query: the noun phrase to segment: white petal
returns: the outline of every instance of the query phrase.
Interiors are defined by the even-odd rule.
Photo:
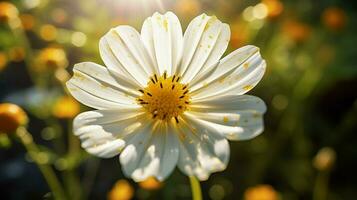
[[[216,70],[211,76],[199,83],[195,85],[191,88],[191,91],[193,99],[201,99],[211,97],[218,97],[222,95],[226,95],[230,94],[235,95],[243,94],[247,92],[251,89],[260,81],[264,74],[266,66],[265,62],[262,58],[259,52],[259,49],[253,46],[246,46],[233,52],[221,60],[219,65]]]
[[[158,68],[159,74],[163,74],[166,71],[170,75],[174,74],[181,59],[182,51],[182,31],[180,23],[176,15],[171,12],[168,12],[163,15],[156,13],[151,17],[147,18],[144,23],[142,28],[141,35],[143,42],[150,53],[151,57],[156,61]]]
[[[178,158],[178,140],[176,135],[169,131],[168,127],[163,127],[159,125],[160,127],[151,128],[142,134],[137,136],[129,141],[128,145],[120,156],[120,160],[123,168],[124,173],[128,176],[132,178],[136,181],[142,181],[150,177],[155,177],[159,180],[164,180],[173,170],[176,165]]]
[[[206,24],[202,32],[188,32],[184,35],[188,37],[186,34],[201,34],[200,37],[199,43],[197,44],[195,52],[189,63],[185,72],[182,78],[182,83],[190,83],[190,85],[193,85],[192,81],[197,75],[200,79],[200,73],[203,73],[211,67],[214,66],[213,64],[217,63],[227,48],[230,37],[230,29],[228,25],[223,23],[214,16],[212,17],[208,17],[209,19]],[[192,43],[184,43],[185,47],[188,46],[192,46]],[[186,64],[188,61],[186,56],[182,64]]]
[[[142,87],[138,81],[129,73],[128,73],[114,53],[109,44],[107,40],[103,37],[102,37],[99,42],[99,51],[102,59],[105,64],[110,72],[116,76],[117,78],[121,80],[121,83],[133,88],[140,88]]]
[[[215,131],[219,133],[228,139],[233,140],[246,140],[251,139],[257,136],[263,132],[264,127],[263,120],[263,114],[255,111],[239,111],[235,113],[212,113],[204,112],[200,113],[194,112],[186,112],[185,115],[190,118],[197,119],[197,123],[198,123],[210,130]]]
[[[266,106],[264,102],[264,101],[257,97],[249,95],[227,95],[220,98],[213,98],[205,99],[198,101],[193,101],[191,105],[190,104],[190,109],[191,111],[200,112],[219,112],[224,113],[240,111],[245,110],[249,110],[256,111],[261,113],[265,113],[266,111]]]
[[[133,107],[137,107],[134,96],[138,95],[138,92],[123,86],[117,82],[118,80],[113,77],[108,71],[105,67],[93,63],[87,62],[83,62],[75,65],[73,70],[74,74],[72,78],[66,83],[67,87],[72,95],[79,101],[88,106],[98,109],[121,107],[126,106]]]
[[[210,17],[205,14],[201,14],[203,15],[198,16],[191,21],[187,28],[185,32],[183,41],[184,41],[182,60],[182,64],[178,67],[177,72],[178,75],[182,75],[185,72],[191,61],[197,48],[201,38],[201,36],[205,28],[208,21],[211,17]]]
[[[108,158],[119,154],[124,147],[128,138],[132,135],[135,135],[138,131],[142,129],[143,123],[141,119],[143,113],[136,109],[120,109],[118,110],[102,110],[90,111],[79,114],[74,120],[73,128],[74,134],[80,138],[82,146],[88,153],[101,157]]]
[[[138,33],[137,34],[136,30],[128,26],[119,26],[113,29],[112,29],[104,36],[102,38],[100,42],[100,50],[103,51],[102,55],[104,61],[108,67],[112,70],[117,72],[118,74],[129,75],[129,77],[135,80],[142,87],[146,86],[149,77],[153,71],[154,67],[146,50],[143,46]]]
[[[229,160],[229,145],[227,140],[221,135],[216,132],[213,132],[205,127],[194,121],[190,119],[186,118],[185,121],[180,123],[178,133],[181,139],[180,146],[180,152],[178,164],[179,169],[184,173],[189,176],[196,176],[200,180],[207,180],[210,174],[214,172],[221,171],[225,169]]]
[[[191,110],[185,113],[190,117],[198,118],[200,123],[204,126],[206,126],[218,131],[227,138],[231,140],[245,140],[253,138],[262,133],[264,128],[263,119],[263,115],[266,111],[266,107],[263,101],[257,97],[246,95],[230,95],[220,98],[216,98],[199,102],[196,102],[191,105]]]

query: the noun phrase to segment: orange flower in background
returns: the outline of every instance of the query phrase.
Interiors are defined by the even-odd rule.
[[[315,168],[321,171],[323,171],[328,170],[332,168],[335,162],[336,158],[336,153],[332,148],[328,147],[324,147],[318,152],[313,161],[313,164]]]
[[[139,186],[144,189],[149,190],[155,190],[160,189],[163,185],[163,183],[159,181],[155,178],[153,177],[151,177],[145,180],[146,181],[139,182]]]
[[[20,19],[22,23],[22,25],[25,31],[26,30],[31,30],[34,26],[35,22],[35,18],[32,15],[28,14],[22,14],[21,16],[20,14]]]
[[[68,119],[75,117],[80,111],[80,106],[78,102],[72,98],[67,96],[63,96],[58,99],[54,105],[52,112],[55,117],[62,118],[70,118]]]
[[[9,50],[9,59],[14,62],[19,62],[23,61],[26,55],[25,49],[22,47],[14,47]]]
[[[279,195],[278,194],[272,186],[268,185],[257,185],[259,186],[252,187],[247,189],[244,194],[244,199],[247,200],[277,200],[279,199]]]
[[[110,200],[127,200],[132,199],[132,198],[134,195],[134,190],[133,188],[128,181],[127,181],[123,179],[118,181],[117,181],[111,190],[108,194],[107,199]]]
[[[262,2],[266,7],[268,11],[268,15],[267,13],[268,18],[272,19],[276,18],[282,14],[284,8],[283,3],[279,0],[263,0]]]
[[[246,26],[242,23],[238,21],[231,25],[231,44],[232,48],[238,48],[244,45],[248,42],[249,36],[249,32]]]
[[[283,24],[283,32],[287,37],[296,42],[303,42],[307,40],[310,36],[312,31],[310,26],[301,22],[292,20],[289,20]]]
[[[325,26],[331,30],[333,30],[335,31],[343,29],[345,27],[347,19],[347,16],[343,9],[336,7],[330,7],[326,9],[325,9],[322,15],[322,21]]]
[[[59,24],[63,24],[66,23],[67,19],[68,19],[68,15],[66,11],[65,10],[60,8],[57,8],[52,11],[51,16],[53,21]]]
[[[192,16],[193,16],[200,12],[201,8],[201,5],[199,1],[195,0],[180,0],[176,2],[175,8],[176,12],[180,15],[189,18]]]
[[[5,53],[0,52],[0,72],[5,68],[8,62],[8,61],[7,57]]]
[[[4,103],[0,104],[0,132],[8,133],[12,133],[13,132],[20,126],[24,125],[28,122],[28,118],[25,112],[18,106],[14,104],[8,103]]]
[[[12,20],[17,18],[19,13],[17,8],[12,4],[8,2],[0,2],[0,22],[8,22]]]
[[[60,48],[50,47],[46,48],[45,48],[40,51],[36,59],[37,67],[36,65],[36,70],[41,71],[45,69],[52,70],[56,70],[62,68],[66,68],[68,64],[68,62],[66,54],[64,50]]]

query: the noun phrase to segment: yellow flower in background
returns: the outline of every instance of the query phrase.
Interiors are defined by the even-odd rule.
[[[15,131],[18,127],[24,125],[28,122],[28,118],[27,115],[23,109],[18,106],[14,104],[8,103],[1,103],[0,106],[0,132],[5,133],[11,133]]]
[[[13,20],[18,18],[18,13],[19,15],[18,9],[12,4],[8,2],[0,2],[0,22],[9,22]]]
[[[39,71],[48,70],[52,70],[54,71],[61,68],[66,68],[68,64],[67,56],[66,55],[65,51],[61,48],[52,47],[48,47],[41,50],[40,51],[36,58],[36,65],[35,69]]]
[[[134,195],[134,190],[133,188],[128,181],[127,181],[123,179],[118,181],[117,181],[109,193],[108,192],[107,199],[110,200],[127,200],[132,199],[132,198]]]
[[[50,24],[45,24],[40,27],[40,31],[39,33],[41,38],[46,41],[52,41],[56,39],[57,35],[57,28],[54,26]]]
[[[58,118],[72,118],[76,116],[80,111],[80,105],[76,100],[71,97],[67,96],[62,96],[64,97],[60,97],[55,103],[52,110],[53,115]]]
[[[325,9],[322,15],[322,21],[325,26],[331,30],[336,31],[343,29],[345,27],[347,19],[347,16],[343,9],[336,7],[330,7],[326,9]]]
[[[163,185],[163,183],[159,181],[154,177],[151,177],[143,181],[139,182],[139,186],[144,189],[149,190],[153,190],[160,189]]]
[[[24,60],[26,55],[25,49],[23,47],[17,46],[19,47],[14,47],[10,49],[8,53],[9,53],[9,59],[14,62],[20,62]]]
[[[336,153],[332,148],[328,147],[324,147],[318,152],[313,161],[313,164],[315,168],[321,171],[325,171],[331,169],[333,166],[335,162],[336,158]]]
[[[259,186],[252,187],[247,189],[244,194],[244,200],[279,200],[279,194],[275,191],[273,187],[269,185],[257,185]]]
[[[307,40],[310,37],[312,30],[310,26],[301,22],[292,20],[288,20],[290,21],[286,21],[283,25],[283,32],[287,37],[295,42],[303,42]]]
[[[4,68],[5,70],[6,64],[7,66],[8,60],[6,54],[2,52],[0,52],[0,73]]]

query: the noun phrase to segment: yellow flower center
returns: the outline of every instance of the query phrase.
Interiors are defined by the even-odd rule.
[[[189,94],[188,85],[180,83],[180,77],[175,75],[168,77],[165,72],[162,76],[157,76],[155,73],[150,79],[148,83],[146,88],[138,90],[143,94],[137,99],[140,105],[142,105],[153,118],[165,121],[170,121],[173,117],[178,124],[179,120],[179,116],[188,108],[190,98]]]

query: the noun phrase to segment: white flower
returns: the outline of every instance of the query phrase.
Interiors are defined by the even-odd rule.
[[[100,41],[99,50],[106,67],[90,62],[79,63],[73,67],[74,75],[67,83],[68,89],[77,100],[90,107],[97,109],[79,114],[74,121],[74,133],[81,139],[83,148],[91,154],[105,158],[113,157],[120,154],[120,160],[124,173],[136,181],[141,181],[153,176],[161,181],[168,177],[176,165],[186,175],[195,176],[201,180],[206,180],[211,173],[224,170],[228,163],[230,151],[227,139],[232,140],[247,140],[259,135],[263,130],[263,113],[267,110],[263,100],[253,96],[244,95],[260,81],[265,71],[266,64],[256,46],[245,46],[220,59],[227,47],[230,37],[230,27],[214,17],[203,14],[192,20],[184,35],[178,17],[170,11],[163,15],[157,13],[146,19],[140,33],[130,26],[119,26],[110,30]]]

